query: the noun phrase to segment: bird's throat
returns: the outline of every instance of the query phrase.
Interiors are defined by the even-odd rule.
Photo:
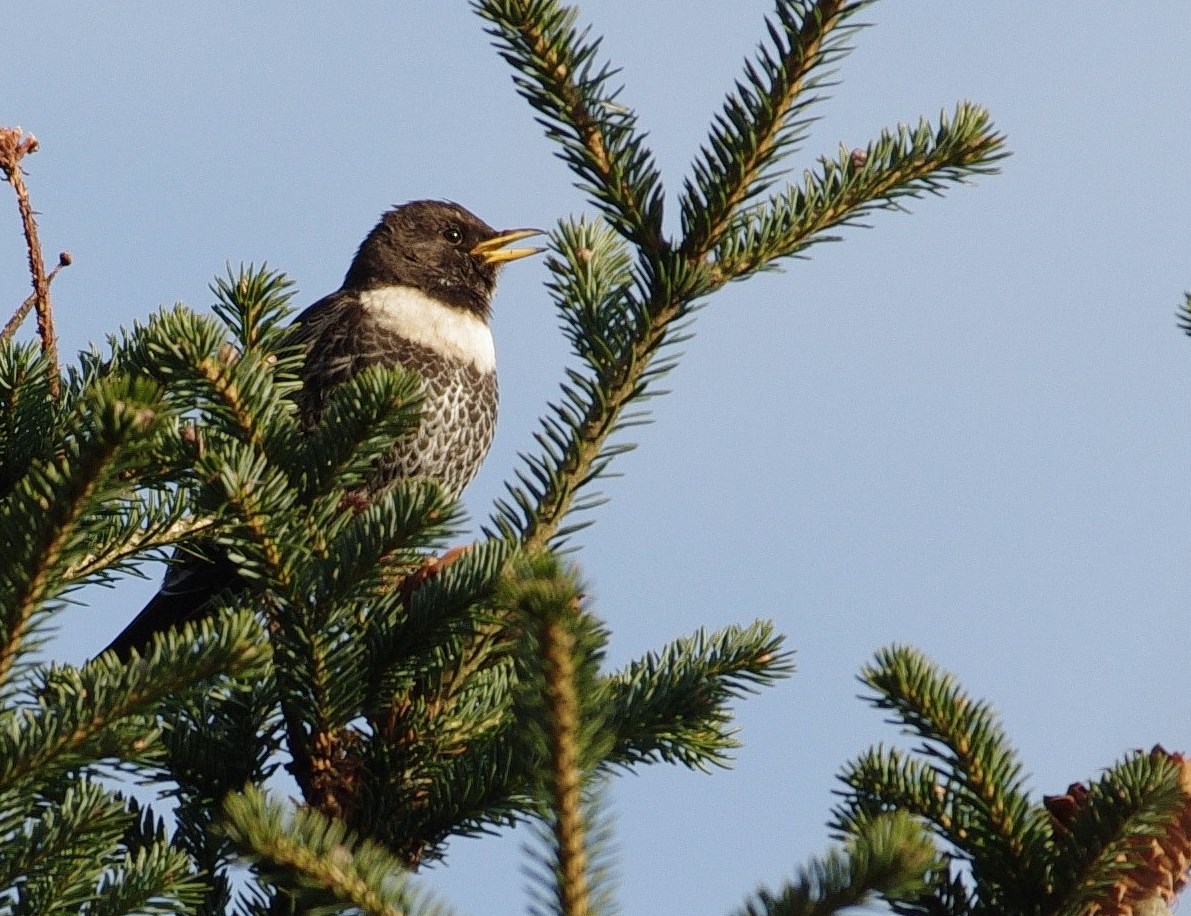
[[[365,317],[387,331],[454,361],[472,366],[483,373],[494,372],[496,367],[494,342],[489,326],[480,316],[437,299],[411,286],[386,286],[363,291],[359,295]]]

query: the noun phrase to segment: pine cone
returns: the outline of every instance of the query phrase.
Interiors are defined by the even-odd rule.
[[[1191,864],[1191,761],[1182,754],[1168,752],[1160,746],[1155,746],[1150,755],[1165,758],[1180,769],[1180,787],[1184,796],[1184,805],[1161,836],[1137,841],[1135,851],[1130,851],[1129,858],[1138,861],[1137,865],[1121,878],[1106,897],[1089,908],[1087,916],[1163,916],[1170,913],[1168,906],[1187,883],[1188,868]],[[1071,785],[1065,795],[1044,797],[1044,804],[1058,827],[1065,829],[1076,811],[1087,803],[1088,790],[1084,785],[1077,783]]]

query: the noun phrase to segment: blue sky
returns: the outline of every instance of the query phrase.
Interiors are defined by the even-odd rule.
[[[912,205],[913,214],[884,213],[785,271],[731,286],[708,302],[652,425],[638,432],[578,553],[598,610],[611,625],[616,665],[692,630],[772,617],[797,651],[798,674],[740,707],[743,747],[732,770],[708,776],[658,767],[618,780],[610,800],[619,823],[623,912],[726,913],[760,882],[775,884],[824,844],[835,774],[847,758],[896,733],[858,699],[855,674],[877,648],[897,640],[921,647],[999,710],[1038,791],[1057,792],[1139,746],[1191,750],[1191,671],[1188,667],[1191,428],[1183,402],[1191,377],[1191,346],[1173,316],[1190,281],[1187,164],[1191,118],[1185,63],[1191,8],[1182,0],[1156,0],[1137,7],[1093,0],[1032,4],[889,0],[874,5],[807,144],[788,163],[795,174],[838,145],[861,146],[882,128],[972,99],[988,106],[1014,153],[999,175]],[[37,133],[44,149],[27,162],[47,253],[70,248],[76,263],[54,285],[57,321],[68,353],[177,299],[207,309],[207,282],[229,262],[265,261],[292,274],[305,304],[337,287],[356,245],[387,205],[422,196],[453,197],[496,226],[544,225],[589,210],[465,4],[289,3],[170,5],[25,3],[0,78],[1,120]],[[768,2],[591,1],[581,6],[621,74],[673,192],[677,190],[714,110],[763,31]],[[465,502],[481,520],[523,451],[567,359],[537,260],[510,267],[495,303],[504,402],[495,449]],[[521,837],[459,841],[429,880],[467,913],[524,911]],[[53,652],[78,662],[103,646],[155,587],[135,579],[70,612]],[[15,308],[28,291],[15,205],[0,204],[0,299]]]

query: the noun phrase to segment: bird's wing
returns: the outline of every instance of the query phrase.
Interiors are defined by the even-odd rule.
[[[360,363],[359,354],[352,344],[353,334],[361,319],[361,306],[357,294],[340,290],[316,302],[301,313],[293,323],[287,337],[287,345],[303,347],[307,351],[302,373],[302,388],[295,396],[304,423],[315,424],[331,391],[357,371]]]
[[[235,568],[224,552],[212,543],[201,546],[202,556],[176,551],[159,590],[131,622],[107,647],[126,661],[131,650],[146,651],[155,635],[206,615],[213,598],[222,592],[237,589],[243,586]],[[343,300],[343,293],[335,293],[320,300],[303,311],[287,331],[287,345],[304,347],[308,353],[319,339],[329,332],[339,312],[338,306]],[[307,405],[314,403],[309,396],[298,394],[304,417],[311,415]],[[320,392],[315,396],[320,402],[324,395]]]
[[[293,321],[287,333],[286,343],[291,346],[301,345],[309,349],[331,326],[340,321],[344,308],[359,302],[355,295],[340,290],[326,296],[304,309]]]

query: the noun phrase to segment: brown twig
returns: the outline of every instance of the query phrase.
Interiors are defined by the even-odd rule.
[[[0,342],[10,339],[15,333],[37,301],[37,293],[31,293],[17,310],[12,317],[0,332]],[[53,281],[63,267],[68,266],[72,263],[72,257],[69,252],[64,251],[59,254],[59,262],[46,278],[48,286]]]
[[[60,385],[57,356],[57,343],[53,325],[49,288],[52,275],[46,272],[37,231],[35,216],[24,181],[24,173],[19,163],[25,156],[37,151],[39,144],[35,136],[25,133],[18,127],[0,127],[0,171],[16,193],[27,247],[29,267],[33,285],[32,304],[36,308],[38,329],[43,352],[47,358],[51,393],[55,398],[59,395]],[[17,314],[22,317],[29,311],[23,303]],[[60,257],[59,267],[69,263],[69,254],[64,259]]]

